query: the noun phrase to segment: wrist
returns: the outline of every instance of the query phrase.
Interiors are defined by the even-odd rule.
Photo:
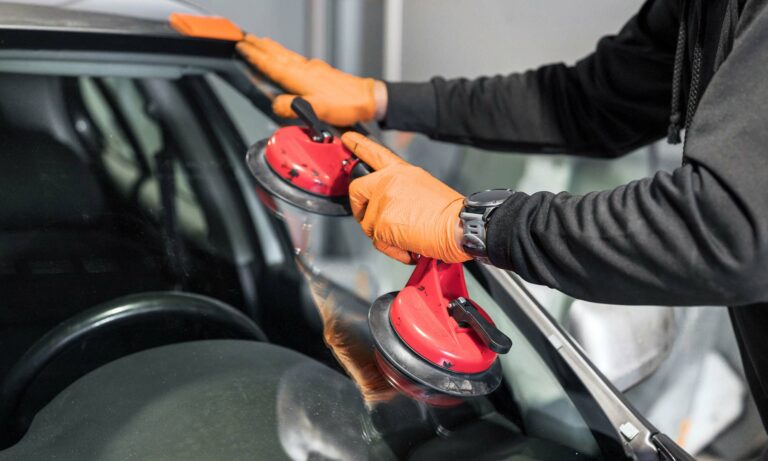
[[[487,231],[488,225],[494,213],[515,192],[509,189],[491,189],[472,194],[464,200],[463,208],[460,214],[460,220],[464,228],[462,243],[462,248],[476,260],[489,264],[487,240]]]
[[[454,238],[456,246],[463,252],[463,244],[464,228],[462,220],[457,216],[456,220],[457,222],[453,229],[455,229],[454,234]]]
[[[386,85],[383,81],[375,80],[373,87],[373,91],[375,107],[374,118],[377,122],[381,122],[386,116],[388,101],[388,94]]]
[[[449,259],[444,261],[453,263],[468,261],[472,259],[472,256],[465,251],[462,243],[464,235],[464,227],[459,215],[461,211],[464,199],[462,198],[456,200],[456,206],[451,214],[453,220],[449,223],[452,230],[451,236],[452,238],[451,242],[452,246]]]

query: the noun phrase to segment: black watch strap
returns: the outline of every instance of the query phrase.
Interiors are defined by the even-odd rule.
[[[464,232],[462,240],[462,248],[477,261],[489,264],[486,234],[487,225],[494,211],[515,192],[509,189],[492,189],[472,194],[464,199],[464,207],[460,214]]]

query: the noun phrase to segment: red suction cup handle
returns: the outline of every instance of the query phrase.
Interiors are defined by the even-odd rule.
[[[291,104],[291,108],[302,121],[307,125],[311,139],[315,142],[326,143],[333,143],[334,137],[329,126],[320,120],[317,116],[309,102],[300,97],[295,97]]]
[[[462,264],[447,264],[430,258],[420,257],[415,269],[406,286],[396,297],[391,308],[390,321],[401,340],[413,351],[433,364],[451,371],[461,373],[479,373],[488,369],[493,363],[498,353],[506,353],[511,346],[511,340],[495,326],[486,312],[468,297]]]
[[[308,127],[310,136],[314,142],[327,143],[332,143],[334,139],[330,126],[321,121],[317,116],[310,103],[301,97],[296,97],[291,104],[291,108],[297,115]],[[374,170],[364,162],[355,156],[352,156],[354,164],[350,169],[350,181],[370,173]],[[361,125],[358,130],[362,129]]]
[[[308,127],[290,126],[279,128],[266,144],[265,151],[265,159],[271,170],[291,186],[308,193],[333,200],[342,200],[348,196],[349,183],[356,178],[371,172],[371,168],[355,156],[342,143],[339,137],[333,135],[332,129],[318,118],[309,103],[301,98],[295,98],[290,106]]]

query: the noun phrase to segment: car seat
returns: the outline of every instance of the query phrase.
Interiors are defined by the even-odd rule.
[[[72,150],[46,133],[5,129],[0,135],[0,269],[0,344],[5,352],[0,355],[0,374],[42,333],[71,314],[124,294],[170,288],[173,282],[163,272],[162,247],[141,223],[126,222],[126,217],[111,208],[92,171]]]

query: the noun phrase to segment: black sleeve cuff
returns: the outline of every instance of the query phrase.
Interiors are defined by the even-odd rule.
[[[388,94],[388,104],[386,117],[379,125],[385,129],[394,129],[404,131],[418,132],[430,135],[435,131],[437,123],[436,95],[432,83],[397,83],[385,82]]]
[[[517,192],[505,200],[505,202],[494,211],[488,223],[486,231],[486,241],[488,257],[493,265],[499,268],[518,271],[520,267],[513,267],[512,261],[516,249],[512,247],[512,243],[516,240],[511,236],[516,230],[519,219],[526,219],[521,214],[521,210],[529,200],[530,196],[521,192]]]

